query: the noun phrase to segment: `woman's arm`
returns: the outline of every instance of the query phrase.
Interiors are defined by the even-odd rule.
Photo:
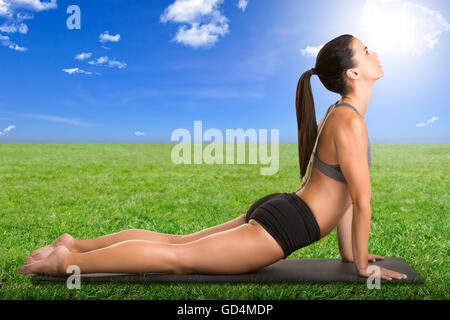
[[[335,142],[337,153],[337,159],[343,174],[346,180],[348,190],[352,200],[352,211],[351,238],[353,259],[359,274],[366,274],[366,270],[368,266],[368,245],[371,217],[371,209],[370,205],[371,193],[371,188],[368,161],[368,137],[367,128],[364,121],[360,118],[354,117],[341,122],[340,130],[335,133]]]
[[[342,217],[338,223],[336,228],[337,232],[337,237],[339,249],[343,262],[353,262],[352,245],[352,225],[353,207],[351,203],[346,212]]]
[[[371,216],[371,212],[370,201],[368,205],[366,201],[361,203],[354,203],[353,206],[352,229],[352,251],[355,265],[357,269],[360,274],[366,273],[368,265],[368,243],[370,230]]]

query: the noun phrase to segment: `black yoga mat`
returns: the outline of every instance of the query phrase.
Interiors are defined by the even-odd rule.
[[[312,283],[345,282],[365,283],[368,278],[358,277],[355,267],[353,263],[345,263],[338,259],[333,259],[320,258],[316,259],[283,259],[256,271],[244,274],[193,274],[185,275],[161,273],[128,274],[118,273],[102,273],[80,274],[80,282],[119,282],[136,283],[140,282],[161,283],[280,283]],[[407,275],[407,279],[400,280],[394,279],[390,281],[381,279],[381,283],[389,283],[396,282],[400,283],[425,282],[424,278],[412,268],[408,264],[403,258],[397,257],[386,257],[385,260],[379,260],[369,263],[369,265],[377,265],[381,267],[393,270]],[[56,281],[65,282],[68,276],[58,276],[34,275],[31,280],[34,282],[52,282]]]

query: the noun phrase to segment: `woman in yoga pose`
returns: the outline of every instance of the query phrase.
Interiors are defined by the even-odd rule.
[[[384,258],[367,252],[371,217],[371,189],[369,172],[370,164],[370,146],[366,124],[363,119],[370,100],[372,84],[384,75],[376,54],[368,49],[359,39],[350,35],[342,35],[328,42],[318,53],[315,67],[302,74],[298,82],[296,96],[296,108],[298,131],[298,144],[301,185],[294,193],[275,193],[264,196],[253,203],[247,212],[228,222],[190,234],[182,235],[169,234],[137,229],[130,229],[88,240],[78,240],[64,233],[51,244],[35,251],[24,260],[27,264],[17,270],[22,274],[38,273],[42,274],[65,275],[68,267],[74,264],[80,268],[81,273],[107,272],[134,273],[154,272],[180,274],[232,274],[252,272],[286,257],[294,251],[321,239],[336,227],[339,248],[343,262],[354,263],[359,276],[369,277],[368,262]],[[316,122],[314,103],[309,79],[315,73],[328,90],[340,94],[342,98],[330,106],[318,126]],[[405,279],[406,275],[381,267],[381,279]]]

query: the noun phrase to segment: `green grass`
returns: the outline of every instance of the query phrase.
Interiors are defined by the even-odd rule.
[[[166,233],[187,234],[228,221],[246,212],[251,204],[264,195],[274,192],[293,192],[299,185],[297,146],[293,144],[280,145],[280,164],[278,173],[270,176],[260,175],[260,168],[269,165],[218,165],[176,165],[171,162],[171,144],[0,144],[0,299],[450,299],[448,266],[449,248],[449,183],[450,145],[372,145],[372,166],[370,171],[372,188],[372,218],[369,252],[389,257],[402,257],[427,280],[424,284],[385,284],[378,290],[370,290],[363,284],[83,284],[80,290],[68,290],[64,283],[34,284],[30,282],[31,275],[22,276],[15,271],[30,252],[51,242],[60,235],[67,232],[79,239],[86,239],[131,228],[139,228]],[[335,231],[318,242],[290,254],[289,258],[340,258]]]

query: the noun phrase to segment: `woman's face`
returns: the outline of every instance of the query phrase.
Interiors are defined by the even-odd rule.
[[[358,72],[360,76],[360,79],[372,81],[377,80],[383,76],[384,72],[381,65],[378,59],[378,54],[372,51],[364,44],[357,38],[354,38],[352,42],[352,46],[354,53],[354,57],[357,67],[353,69]]]

